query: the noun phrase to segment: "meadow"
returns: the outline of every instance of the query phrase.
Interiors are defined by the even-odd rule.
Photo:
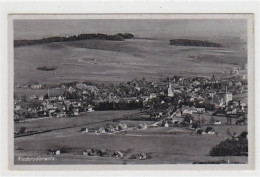
[[[233,48],[225,47],[220,48],[208,47],[174,46],[170,45],[168,40],[139,39],[131,39],[123,41],[114,41],[92,40],[74,41],[60,42],[27,46],[14,47],[14,80],[15,84],[23,84],[27,83],[31,80],[36,80],[42,83],[58,83],[78,80],[81,81],[116,82],[120,82],[144,77],[149,80],[158,79],[162,77],[176,74],[208,76],[213,74],[218,75],[222,75],[224,71],[231,68],[235,64],[246,62],[245,49],[242,48],[243,45],[237,45]],[[36,70],[38,67],[45,66],[56,66],[57,70],[49,71]]]
[[[129,114],[134,112],[124,111],[105,111],[103,112],[96,112],[90,113],[81,117],[71,118],[64,118],[58,119],[54,118],[39,120],[28,121],[23,123],[15,123],[16,130],[21,126],[26,126],[30,129],[39,130],[43,130],[55,128],[60,128],[70,126],[75,126],[71,128],[62,129],[35,135],[14,138],[15,159],[19,156],[47,156],[48,149],[53,148],[62,149],[66,149],[67,153],[55,156],[56,161],[49,163],[64,164],[72,164],[76,163],[87,164],[94,163],[101,164],[105,163],[118,164],[132,164],[141,163],[152,164],[156,163],[161,164],[192,163],[196,161],[222,160],[224,157],[210,157],[209,154],[210,149],[221,141],[229,137],[227,134],[227,129],[238,134],[246,129],[246,125],[242,126],[228,126],[224,125],[220,126],[213,126],[219,135],[198,135],[194,132],[185,128],[169,127],[168,128],[162,127],[149,128],[145,130],[131,130],[121,134],[102,134],[100,135],[80,132],[81,127],[95,128],[103,126],[107,124],[118,124],[118,122],[114,122],[110,119],[120,118],[124,114]],[[121,159],[82,156],[82,151],[87,148],[93,148],[126,151],[130,154],[143,152],[148,154],[152,157],[144,161],[132,160],[127,156]],[[247,157],[226,157],[233,162],[247,163]],[[137,121],[122,121],[128,125],[135,126],[141,123],[147,123],[147,125],[154,123],[153,121],[149,122]]]

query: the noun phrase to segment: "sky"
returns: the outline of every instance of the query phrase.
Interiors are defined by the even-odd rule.
[[[208,39],[214,40],[215,39],[224,39],[227,37],[236,38],[246,40],[247,26],[246,20],[240,19],[169,19],[83,19],[77,20],[73,19],[69,20],[46,19],[28,20],[15,20],[14,22],[14,39],[39,39],[44,37],[59,36],[67,36],[85,33],[103,33],[107,34],[124,33],[128,32],[133,34],[137,37],[144,38],[165,39],[182,38]]]

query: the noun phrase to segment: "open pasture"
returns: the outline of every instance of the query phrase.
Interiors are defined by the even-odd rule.
[[[164,40],[132,39],[124,41],[106,41],[98,40],[80,41],[62,42],[28,46],[15,47],[14,52],[14,67],[15,83],[23,84],[27,83],[31,80],[36,80],[42,83],[54,83],[74,81],[77,80],[82,81],[86,80],[90,81],[109,82],[119,82],[144,77],[150,80],[158,79],[163,76],[178,74],[184,72],[188,75],[194,75],[207,76],[211,74],[221,75],[235,63],[239,63],[246,60],[239,49],[221,48],[174,46],[169,45],[169,41]],[[37,70],[37,67],[46,65],[58,67],[53,71],[45,71]]]
[[[107,121],[115,119],[122,118],[124,114],[129,114],[137,112],[138,111],[132,110],[134,111],[100,111],[88,113],[85,113],[84,115],[76,117],[57,118],[53,118],[37,119],[31,120],[29,119],[23,122],[15,122],[14,125],[14,130],[17,131],[22,127],[26,127],[30,130],[36,131],[40,131],[56,129],[70,127],[81,126],[82,124],[83,128],[86,125],[96,123],[102,121]]]

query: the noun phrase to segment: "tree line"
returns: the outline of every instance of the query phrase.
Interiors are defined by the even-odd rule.
[[[185,46],[196,46],[211,47],[221,47],[221,45],[220,44],[207,41],[196,40],[184,39],[172,39],[174,40],[170,40],[170,45]]]
[[[119,41],[123,41],[126,39],[130,39],[134,37],[134,35],[130,33],[119,33],[111,35],[105,34],[96,33],[98,34],[91,33],[93,34],[82,34],[65,37],[61,37],[55,36],[57,37],[51,37],[39,39],[33,40],[14,40],[14,46],[23,46],[28,45],[41,44],[55,42],[76,41],[79,40],[94,40],[92,39],[101,40],[106,40]]]

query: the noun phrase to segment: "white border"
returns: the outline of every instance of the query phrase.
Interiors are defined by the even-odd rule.
[[[74,3],[59,3],[42,3],[38,4],[28,3],[21,4],[13,3],[5,4],[1,6],[1,21],[3,24],[1,27],[1,64],[2,68],[1,72],[4,82],[7,83],[8,79],[8,69],[7,54],[7,14],[22,13],[64,13],[76,14],[83,13],[174,13],[246,13],[255,13],[255,21],[258,21],[255,25],[255,31],[258,31],[259,27],[259,10],[256,2],[245,3],[237,2],[217,3],[215,2],[211,3],[195,2],[197,3],[165,2],[150,2],[148,7],[146,2],[136,3],[124,2],[118,3],[99,3],[82,3],[78,4]],[[6,135],[8,125],[7,120],[9,120],[7,110],[8,110],[7,85],[2,85],[3,90],[2,95],[5,101],[1,103],[1,108],[3,108],[3,118],[7,119],[1,119],[1,151],[4,162],[0,164],[3,169],[4,175],[15,175],[19,174],[28,175],[43,175],[41,174],[50,175],[59,174],[62,172],[40,172],[36,171],[32,172],[19,172],[7,171],[8,167],[6,162],[8,153],[7,138],[7,133]],[[160,174],[169,175],[174,174],[179,175],[188,174],[183,171],[176,171],[172,172],[162,171],[151,172],[148,171],[144,173],[150,175]],[[101,171],[78,172],[74,171],[75,172],[67,172],[62,175],[69,175],[76,174],[74,175],[89,174],[105,174]],[[255,171],[239,171],[239,175],[254,175],[259,174],[259,170]],[[212,172],[202,171],[189,171],[189,174],[200,175],[212,174]],[[235,171],[218,171],[213,174],[226,174],[233,175],[238,173]],[[143,172],[136,172],[132,171],[127,174],[130,175],[144,174]],[[259,47],[257,38],[259,34],[255,33],[256,44],[256,48]],[[121,173],[118,171],[113,173],[113,175]],[[259,53],[255,53],[255,57],[259,56]],[[256,124],[260,122],[256,118]],[[260,135],[258,130],[256,127],[257,134]],[[258,149],[259,145],[256,145],[256,150]],[[257,160],[259,163],[259,159],[257,155]],[[121,175],[126,174],[124,171]],[[251,85],[252,89],[253,85]]]

